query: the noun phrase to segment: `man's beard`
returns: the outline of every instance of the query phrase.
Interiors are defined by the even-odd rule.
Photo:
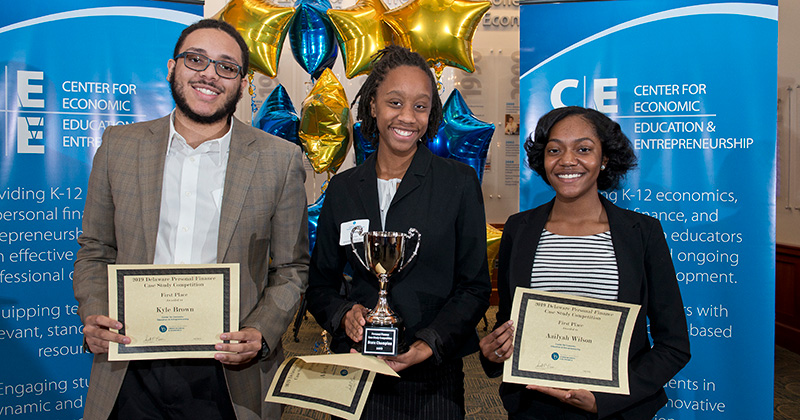
[[[178,89],[174,80],[176,72],[172,72],[168,81],[170,86],[173,99],[178,109],[191,120],[200,124],[211,124],[216,123],[222,120],[226,120],[234,114],[238,102],[242,97],[242,92],[240,89],[237,95],[230,96],[221,108],[214,113],[207,116],[198,114],[189,107],[182,89],[184,85],[181,85],[181,89]]]

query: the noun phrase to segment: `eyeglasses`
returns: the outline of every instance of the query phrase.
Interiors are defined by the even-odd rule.
[[[223,78],[230,79],[234,79],[242,73],[242,67],[239,65],[230,61],[214,60],[204,55],[194,52],[186,51],[176,56],[175,59],[183,58],[184,64],[187,68],[198,72],[203,71],[208,67],[210,63],[214,63],[216,74]]]

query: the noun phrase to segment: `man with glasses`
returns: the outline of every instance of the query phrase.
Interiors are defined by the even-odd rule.
[[[253,128],[232,116],[245,88],[250,54],[242,37],[228,23],[207,19],[187,27],[178,38],[172,60],[168,61],[168,79],[176,106],[171,115],[152,121],[107,128],[93,163],[73,281],[87,348],[95,354],[84,415],[84,419],[279,419],[281,407],[263,402],[269,383],[283,357],[280,338],[291,320],[307,282],[308,250],[306,201],[301,150],[296,145]],[[107,358],[109,341],[129,345],[130,338],[108,330],[122,328],[122,323],[108,317],[107,264],[211,264],[219,262],[240,263],[240,331],[224,331],[216,348],[220,352],[212,359],[187,359],[110,362]]]

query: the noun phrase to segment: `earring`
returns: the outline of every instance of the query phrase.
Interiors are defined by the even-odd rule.
[[[603,170],[605,170],[606,166],[603,164],[602,163],[600,169]]]

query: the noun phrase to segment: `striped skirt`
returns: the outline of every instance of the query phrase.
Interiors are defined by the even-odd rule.
[[[459,420],[465,417],[463,361],[460,359],[444,361],[441,365],[435,365],[430,359],[400,372],[401,378],[377,375],[363,412],[362,419],[389,420],[425,420]]]

